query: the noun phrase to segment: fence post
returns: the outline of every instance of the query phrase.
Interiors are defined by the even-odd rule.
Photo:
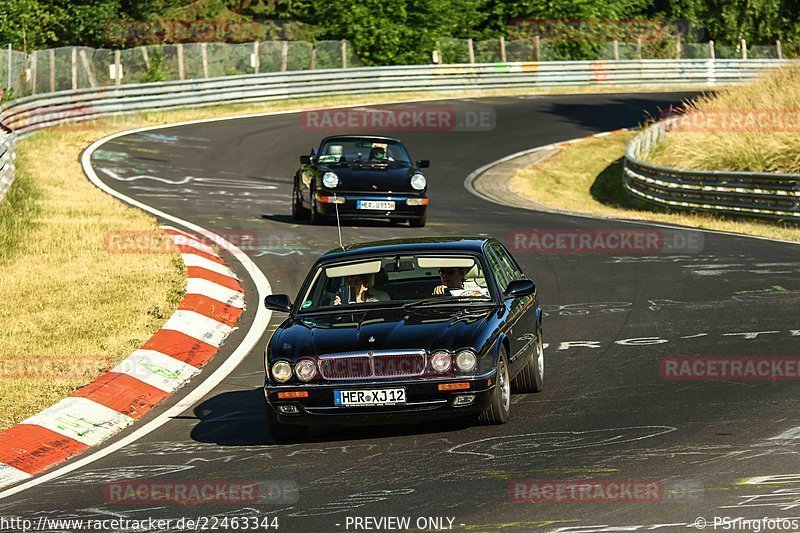
[[[150,61],[147,46],[141,46],[140,49],[142,54],[146,69],[148,72],[150,69]]]
[[[72,90],[77,90],[77,48],[73,47],[71,50],[71,72]]]
[[[468,46],[469,63],[473,65],[475,64],[475,60],[474,47],[473,40],[472,38],[468,38],[467,42]]]
[[[541,40],[539,35],[534,36],[534,61],[538,62],[541,61]]]
[[[709,58],[713,60],[715,60],[715,52],[714,41],[710,40],[708,44],[709,50]]]
[[[501,62],[505,63],[507,60],[506,49],[506,45],[504,36],[500,36],[500,44]]]
[[[184,60],[183,46],[180,42],[176,45],[177,47],[178,64],[179,76],[179,80],[186,80]]]
[[[615,39],[613,42],[613,50],[614,60],[618,61],[619,59],[619,44],[618,40]]]
[[[51,48],[49,51],[50,67],[50,72],[49,70],[50,78],[50,92],[55,92],[56,88],[55,87],[55,50]]]
[[[202,61],[203,71],[204,78],[209,78],[208,58],[207,51],[207,43],[203,42],[201,45],[201,57]]]
[[[637,58],[642,61],[642,41],[641,37],[637,37]]]
[[[37,55],[38,55],[37,51],[33,51],[33,53],[29,56],[31,59],[31,82],[32,94],[36,95],[37,60]]]
[[[781,42],[782,41],[778,40],[776,42],[776,50],[778,59],[781,60],[783,59]]]
[[[281,71],[285,72],[288,67],[288,41],[283,41],[281,49]]]
[[[253,59],[254,57],[253,63],[254,73],[258,74],[260,69],[259,45],[259,43],[257,40],[253,42]]]
[[[121,50],[114,50],[115,77],[115,85],[120,85],[122,76],[121,67]]]
[[[7,50],[7,88],[11,89],[12,76],[11,72],[12,62],[12,46],[9,42]]]
[[[312,70],[317,68],[317,52],[316,43],[312,43],[311,56],[311,67],[310,67]]]
[[[347,68],[347,41],[342,39],[341,44],[341,50],[342,68]]]
[[[676,59],[681,59],[682,55],[682,43],[681,36],[679,33],[676,43]]]
[[[741,39],[741,48],[742,58],[743,60],[747,60],[747,46],[746,41],[745,39]]]
[[[92,88],[96,87],[96,84],[94,76],[91,70],[91,66],[90,64],[85,50],[81,50],[79,52],[82,64],[86,72],[89,83]]]

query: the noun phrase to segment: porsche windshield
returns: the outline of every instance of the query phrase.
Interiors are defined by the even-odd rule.
[[[433,305],[455,303],[490,302],[492,297],[480,260],[475,256],[393,255],[349,262],[324,265],[313,274],[313,281],[302,298],[299,312],[368,306]]]
[[[368,165],[411,164],[409,156],[403,145],[399,142],[384,139],[342,138],[335,138],[324,142],[317,155],[317,161],[322,164],[331,165]]]

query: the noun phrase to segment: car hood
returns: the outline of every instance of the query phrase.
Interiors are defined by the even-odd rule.
[[[386,166],[358,166],[350,167],[346,166],[323,169],[323,171],[330,171],[336,173],[341,183],[336,189],[345,192],[410,192],[419,193],[410,186],[410,178],[417,170],[413,167],[402,165],[388,165]]]
[[[295,317],[286,321],[277,329],[270,342],[272,359],[281,358],[293,360],[306,356],[317,356],[326,354],[372,350],[409,349],[424,349],[431,351],[442,349],[453,351],[467,347],[471,347],[480,353],[483,349],[485,325],[497,311],[496,306],[466,308],[429,308],[411,310],[395,309],[376,309],[367,311]]]

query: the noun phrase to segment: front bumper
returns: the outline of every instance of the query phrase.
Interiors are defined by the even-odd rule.
[[[333,197],[320,193],[317,197],[317,210],[322,216],[335,217],[337,204],[340,218],[362,218],[399,219],[422,218],[425,214],[428,205],[409,205],[408,200],[417,201],[421,200],[427,202],[427,196],[395,195],[384,195],[349,193],[343,193],[337,196],[340,201],[344,197],[344,203],[334,204],[329,200]],[[359,209],[357,204],[361,201],[394,201],[395,209],[387,210]]]
[[[266,402],[280,423],[302,425],[333,425],[345,423],[349,425],[412,422],[460,417],[478,414],[487,408],[496,383],[494,370],[487,375],[465,378],[437,378],[406,380],[390,380],[331,382],[309,385],[268,385],[264,387]],[[406,403],[393,405],[348,407],[334,405],[334,390],[349,390],[391,388],[406,388]],[[308,391],[308,398],[279,398],[279,392]],[[451,390],[440,390],[438,385],[469,382],[469,389]],[[467,405],[455,406],[454,401],[458,396],[473,395],[475,399]],[[297,414],[285,414],[280,408],[291,404],[297,408]]]

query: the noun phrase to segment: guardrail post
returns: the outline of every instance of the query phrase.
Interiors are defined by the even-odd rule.
[[[288,41],[283,41],[281,49],[281,71],[286,71],[288,67]]]
[[[619,60],[619,43],[617,39],[613,40],[613,52],[614,60],[617,61]]]
[[[641,37],[637,37],[637,58],[642,61],[642,41]]]
[[[50,69],[49,73],[50,83],[50,92],[55,92],[55,69],[56,71],[55,62],[55,50],[50,48],[49,53],[49,57]]]
[[[311,55],[311,63],[310,68],[313,70],[317,68],[317,51],[316,44],[314,43],[312,44]]]
[[[676,59],[681,59],[682,57],[682,44],[681,35],[679,34],[677,38],[676,45]]]
[[[208,58],[207,49],[207,43],[203,42],[201,45],[201,57],[202,61],[203,71],[204,78],[209,78]]]
[[[538,62],[541,61],[541,40],[539,35],[534,36],[534,61]]]
[[[76,90],[78,85],[77,78],[77,48],[73,47],[71,50],[71,72],[72,90]]]
[[[708,44],[709,52],[709,58],[713,60],[715,60],[715,52],[714,41],[710,40]]]
[[[741,50],[742,58],[743,60],[747,60],[747,46],[746,41],[745,39],[741,39]]]
[[[501,62],[505,63],[507,60],[506,49],[506,45],[504,36],[500,36],[500,46]]]
[[[347,68],[347,41],[342,39],[341,44],[341,50],[342,68]]]
[[[468,46],[469,63],[473,65],[475,64],[475,60],[474,47],[473,40],[472,38],[468,38],[467,42]]]
[[[776,46],[777,58],[780,60],[784,59],[783,58],[781,42],[782,41],[778,40],[776,42]]]
[[[254,73],[258,74],[260,69],[259,45],[259,43],[257,40],[253,42],[253,57],[252,66],[254,70]]]
[[[184,60],[183,46],[180,42],[175,46],[177,46],[178,65],[179,77],[180,80],[185,80],[186,78]]]
[[[11,89],[12,76],[11,72],[12,64],[12,46],[9,42],[7,49],[7,88]]]

